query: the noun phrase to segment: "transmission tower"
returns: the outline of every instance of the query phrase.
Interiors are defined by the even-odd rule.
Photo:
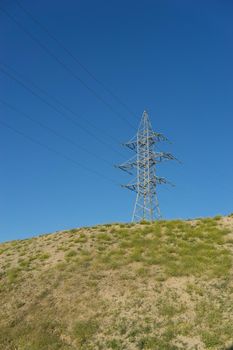
[[[139,221],[144,220],[153,221],[156,219],[160,219],[161,217],[157,195],[157,185],[169,183],[165,178],[157,176],[157,164],[165,160],[172,160],[176,159],[172,154],[159,151],[155,151],[157,143],[164,141],[168,141],[166,137],[159,133],[154,132],[148,115],[146,111],[144,111],[142,117],[136,136],[131,139],[131,140],[123,145],[136,153],[129,161],[117,166],[122,170],[125,171],[131,175],[135,175],[136,170],[136,179],[126,185],[121,186],[137,193],[132,219],[132,221]]]

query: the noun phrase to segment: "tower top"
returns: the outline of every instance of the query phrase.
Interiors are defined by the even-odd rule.
[[[149,116],[146,110],[144,110],[142,115],[138,130],[138,131],[143,130],[145,130],[147,128],[152,130],[152,127]]]

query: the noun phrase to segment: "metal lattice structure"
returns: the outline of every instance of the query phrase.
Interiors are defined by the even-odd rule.
[[[125,171],[131,175],[134,175],[136,170],[136,179],[126,185],[121,186],[133,191],[137,193],[132,219],[132,221],[139,221],[144,220],[153,221],[161,218],[160,210],[157,195],[157,185],[162,184],[169,183],[165,178],[156,176],[157,164],[158,163],[164,160],[172,160],[176,158],[172,154],[160,151],[158,152],[155,151],[157,143],[164,141],[169,141],[162,134],[154,132],[148,115],[144,110],[141,121],[135,138],[134,136],[128,143],[122,144],[127,147],[136,154],[128,161],[118,166],[121,170]]]

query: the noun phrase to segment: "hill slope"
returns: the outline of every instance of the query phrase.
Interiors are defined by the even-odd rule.
[[[9,242],[0,245],[0,350],[23,350],[132,349],[225,349],[233,344],[233,272],[232,263],[233,241],[233,216],[187,221],[162,221],[151,224],[145,223],[133,225],[114,224],[65,231],[26,240]]]

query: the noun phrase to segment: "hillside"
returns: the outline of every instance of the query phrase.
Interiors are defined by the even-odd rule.
[[[233,269],[232,264],[233,242],[233,215],[226,217],[219,217],[186,221],[162,221],[151,224],[145,222],[140,224],[116,224],[76,229],[45,235],[30,239],[0,244],[0,350],[49,350],[140,349],[172,350],[179,349],[229,349],[233,344]]]

